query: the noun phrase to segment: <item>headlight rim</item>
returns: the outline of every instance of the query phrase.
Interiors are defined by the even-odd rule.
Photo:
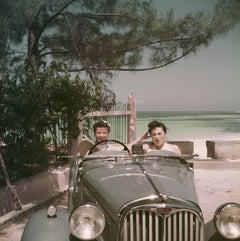
[[[86,203],[84,204],[79,206],[74,209],[71,213],[69,217],[69,223],[71,234],[77,238],[83,240],[92,240],[100,236],[104,230],[105,229],[106,221],[104,213],[100,207],[92,203]],[[72,220],[74,214],[80,210],[78,209],[82,209],[83,208],[91,208],[96,211],[97,211],[101,218],[102,218],[103,224],[101,230],[95,235],[90,238],[84,238],[80,236],[76,235],[76,234],[73,229],[71,224]]]
[[[240,205],[239,203],[231,202],[227,202],[229,203],[225,203],[219,206],[216,210],[214,214],[214,224],[216,229],[221,236],[230,240],[235,240],[240,238],[240,231],[239,234],[237,237],[231,237],[224,233],[218,225],[219,218],[221,217],[221,212],[222,212],[227,208],[231,207],[235,207],[239,208],[240,211]]]

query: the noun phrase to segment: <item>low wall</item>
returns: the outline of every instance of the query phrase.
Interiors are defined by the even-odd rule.
[[[194,152],[194,143],[191,141],[168,141],[168,143],[173,144],[178,146],[181,152],[181,154],[186,155],[192,155]]]
[[[206,141],[207,153],[207,157],[209,157],[213,159],[240,159],[240,140],[208,140]]]
[[[15,182],[13,185],[15,187],[20,200],[23,206],[30,203],[37,203],[45,200],[51,197],[58,192],[66,190],[68,186],[69,174],[69,167],[65,167],[60,170],[55,169],[51,171],[47,171],[36,175],[32,177],[26,178]],[[7,187],[0,187],[0,216],[5,215],[5,214],[15,210],[13,199],[11,194]]]

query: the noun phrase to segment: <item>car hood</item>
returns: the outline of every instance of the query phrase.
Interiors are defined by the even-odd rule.
[[[133,162],[131,165],[122,165],[118,164],[106,165],[101,165],[90,168],[85,172],[83,173],[82,180],[89,192],[94,193],[94,196],[104,209],[110,213],[117,214],[120,208],[127,202],[148,197],[156,194],[156,190],[162,195],[166,195],[170,197],[191,201],[197,203],[197,197],[193,180],[193,172],[184,166],[174,166],[141,164],[141,166]],[[143,173],[147,173],[147,175]]]

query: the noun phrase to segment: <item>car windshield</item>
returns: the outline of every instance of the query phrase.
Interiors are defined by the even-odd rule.
[[[127,155],[120,153],[111,153],[109,154],[108,152],[95,154],[96,155],[91,155],[84,157],[83,161],[83,165],[91,165],[102,164],[100,165],[106,164],[106,165],[110,163],[112,164],[114,163],[118,164],[137,163],[135,162],[154,165],[158,164],[159,165],[180,165],[189,166],[189,163],[180,156],[170,152],[165,153],[154,151],[156,152],[150,152],[143,155]]]

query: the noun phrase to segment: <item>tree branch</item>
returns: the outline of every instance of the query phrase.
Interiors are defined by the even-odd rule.
[[[3,158],[1,152],[0,154],[0,163],[2,168],[6,183],[7,187],[11,193],[13,198],[13,202],[15,207],[15,210],[22,210],[22,204],[20,199],[15,188],[15,187],[12,186],[7,170],[4,159]]]
[[[194,45],[196,46],[193,46],[187,51],[183,53],[183,54],[176,58],[161,65],[159,65],[148,68],[131,69],[132,68],[120,69],[111,69],[112,71],[116,70],[114,71],[134,71],[139,72],[144,71],[153,70],[157,69],[162,68],[175,62],[183,58],[189,54],[189,53],[194,51],[198,46],[199,45]]]
[[[159,69],[171,64],[183,58],[189,54],[191,52],[195,51],[195,50],[198,46],[197,44],[193,46],[188,50],[183,53],[183,54],[176,58],[163,64],[151,67],[141,68],[117,68],[111,67],[105,69],[108,71],[113,71],[126,72],[130,71],[135,72],[141,72],[151,70]],[[81,68],[79,69],[69,69],[70,72],[77,72],[84,71],[87,69]],[[100,70],[102,69],[94,68],[94,70]],[[91,68],[92,67],[88,68],[91,69]]]
[[[74,2],[79,0],[71,0],[71,1],[58,10],[57,12],[44,22],[44,23],[38,32],[38,33],[35,40],[33,47],[33,49],[36,48],[36,44],[37,45],[40,38],[45,29],[56,17],[57,16],[65,9],[73,3]]]
[[[93,83],[96,84],[91,70],[88,65],[85,61],[83,57],[81,55],[79,50],[78,49],[74,40],[74,38],[71,32],[71,27],[67,17],[63,14],[63,15],[65,18],[67,24],[69,28],[70,33],[72,40],[73,46],[79,58],[83,65],[84,65],[85,69],[89,75],[91,80],[92,80]]]
[[[199,35],[199,36],[184,38],[179,38],[163,40],[160,39],[147,42],[144,42],[139,45],[137,45],[132,48],[127,48],[120,51],[117,51],[117,53],[124,53],[130,51],[136,50],[147,46],[153,45],[159,43],[176,42],[180,42],[180,41],[184,42],[184,41],[188,42],[186,41],[191,41],[195,39],[198,39],[199,37],[203,37],[203,35]]]
[[[137,23],[143,24],[143,22],[138,20],[139,19],[137,19],[125,14],[113,13],[115,14],[109,13],[103,13],[99,14],[85,13],[87,14],[82,14],[80,15],[88,18],[95,19],[97,17],[107,17],[114,18],[112,17],[122,18],[126,18],[133,21]]]

